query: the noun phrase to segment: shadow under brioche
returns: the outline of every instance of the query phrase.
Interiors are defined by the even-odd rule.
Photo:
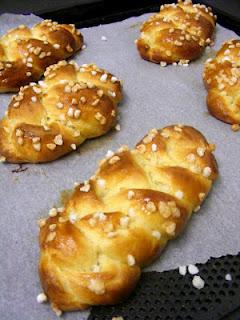
[[[191,1],[187,0],[185,1],[180,1],[176,4],[166,4],[161,6],[160,11],[149,18],[141,27],[141,34],[139,38],[136,42],[137,47],[142,58],[163,65],[175,63],[179,62],[179,64],[188,64],[189,61],[198,58],[204,50],[204,47],[211,43],[211,37],[215,28],[216,16],[213,15],[211,8],[204,5],[194,4]]]
[[[1,159],[13,163],[23,163],[28,162],[35,163],[52,161],[74,150],[87,139],[97,137],[102,135],[109,131],[116,123],[117,109],[117,104],[122,98],[122,94],[120,81],[116,77],[104,70],[92,64],[79,66],[74,62],[70,62],[62,61],[57,64],[48,67],[45,73],[44,81],[40,81],[21,88],[19,93],[13,97],[5,117],[0,122],[0,151]]]
[[[212,153],[214,146],[208,143],[201,133],[192,127],[180,125],[173,125],[160,130],[152,129],[137,145],[132,151],[125,146],[121,147],[116,153],[108,152],[106,158],[102,160],[94,176],[90,180],[80,184],[76,184],[75,190],[66,202],[64,208],[58,209],[54,208],[49,211],[50,218],[39,220],[40,232],[40,251],[39,272],[43,289],[49,300],[55,312],[88,308],[92,305],[109,304],[115,304],[127,298],[136,285],[143,267],[151,263],[159,254],[169,241],[180,234],[193,212],[197,211],[210,190],[218,174],[217,164]]]
[[[0,93],[5,92],[18,91],[19,88],[31,82],[39,80],[47,67],[71,56],[81,49],[83,44],[83,37],[73,24],[59,24],[50,20],[44,20],[30,28],[21,24],[18,28],[9,30],[0,40]]]
[[[224,43],[214,59],[208,59],[206,62],[203,77],[205,85],[208,91],[207,102],[208,109],[211,114],[218,119],[230,124],[240,124],[240,40],[231,40]]]

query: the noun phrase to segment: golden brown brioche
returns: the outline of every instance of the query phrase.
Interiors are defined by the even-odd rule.
[[[5,117],[0,122],[0,154],[7,162],[18,163],[30,162],[35,163],[52,161],[73,150],[87,139],[103,135],[113,127],[116,122],[117,108],[117,103],[122,99],[121,86],[120,82],[116,77],[92,64],[79,66],[74,62],[59,61],[60,62],[47,68],[44,81],[40,81],[21,88],[19,93],[13,97]]]
[[[227,123],[234,124],[240,124],[240,40],[231,40],[224,43],[221,49],[217,53],[215,59],[208,59],[206,62],[203,77],[208,92],[207,99],[207,103],[209,111],[213,116]]]
[[[76,185],[75,189],[63,208],[59,210],[51,208],[49,219],[40,219],[40,247],[41,253],[39,265],[40,277],[43,289],[55,310],[69,310],[84,309],[92,305],[105,304],[115,304],[126,298],[134,288],[139,278],[142,268],[152,262],[164,248],[168,241],[176,237],[183,229],[193,211],[197,211],[208,193],[218,173],[216,161],[212,154],[213,146],[208,143],[201,133],[192,127],[177,125],[167,127],[161,130],[152,129],[138,144],[135,149],[130,150],[125,146],[121,147],[116,154],[109,151],[105,159],[100,162],[100,166],[90,180]]]
[[[215,27],[216,16],[213,15],[211,8],[204,5],[194,4],[191,1],[188,0],[184,1],[180,1],[176,4],[166,4],[161,6],[160,12],[153,15],[142,25],[140,38],[135,42],[142,58],[156,63],[160,63],[164,66],[172,63],[187,64],[191,60],[198,58],[202,52],[205,46],[211,44],[211,37]]]
[[[18,28],[9,30],[0,40],[0,92],[18,91],[19,87],[27,84],[33,81],[39,80],[47,67],[71,56],[83,47],[83,37],[79,31],[77,31],[74,25],[59,24],[50,20],[45,20],[30,28],[21,24]]]

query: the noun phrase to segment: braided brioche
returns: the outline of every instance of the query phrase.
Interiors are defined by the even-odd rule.
[[[112,128],[116,122],[117,108],[117,103],[122,99],[121,86],[120,82],[116,77],[92,64],[79,67],[75,62],[70,62],[62,61],[47,68],[44,81],[40,81],[21,88],[19,93],[13,97],[5,117],[0,122],[0,154],[7,162],[18,163],[30,162],[34,163],[52,161],[73,150],[87,139],[99,136],[104,134]]]
[[[45,20],[29,29],[27,26],[21,25],[15,29],[9,30],[0,40],[0,92],[18,91],[19,87],[23,86],[33,81],[37,81],[42,75],[47,67],[71,56],[83,47],[83,38],[80,32],[76,30],[74,25],[59,24],[50,20]]]
[[[209,111],[213,116],[227,123],[234,124],[240,124],[240,40],[231,40],[224,43],[221,49],[217,53],[215,59],[208,59],[205,66],[203,77],[208,92],[207,99],[207,103]]]
[[[203,5],[197,4],[193,5],[191,1],[188,0],[184,1],[179,1],[178,4],[166,4],[161,6],[160,12],[153,15],[142,25],[140,38],[135,42],[142,58],[157,63],[161,63],[162,66],[172,63],[187,64],[191,60],[198,58],[202,52],[205,46],[211,44],[211,37],[215,27],[216,16],[213,16],[212,9]]]
[[[41,253],[39,265],[40,278],[45,292],[50,300],[55,311],[66,310],[84,309],[92,305],[103,304],[114,304],[126,298],[135,286],[140,276],[141,268],[152,262],[163,249],[168,241],[176,237],[182,230],[193,211],[197,211],[205,198],[218,174],[216,161],[212,154],[213,146],[209,145],[201,133],[191,127],[178,125],[168,127],[158,131],[154,129],[138,143],[134,150],[129,151],[127,147],[121,147],[117,153],[108,152],[106,159],[102,160],[96,174],[88,181],[77,185],[74,191],[62,209],[51,209],[49,219],[40,219],[40,247]]]

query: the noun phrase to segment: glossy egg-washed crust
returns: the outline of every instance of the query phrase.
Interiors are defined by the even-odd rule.
[[[116,124],[117,108],[117,104],[122,98],[121,86],[120,82],[116,77],[104,70],[99,68],[94,64],[78,66],[75,62],[60,61],[58,64],[48,67],[45,73],[44,81],[40,81],[21,88],[18,94],[13,97],[5,117],[0,122],[0,151],[1,159],[13,163],[23,163],[28,162],[35,163],[52,161],[73,150],[87,139],[100,136],[109,131]]]
[[[202,52],[205,46],[210,45],[212,34],[215,28],[216,16],[213,15],[211,8],[204,5],[194,4],[190,1],[186,0],[187,1],[180,1],[176,4],[166,4],[161,6],[160,11],[149,18],[141,27],[141,34],[136,44],[142,58],[157,63],[165,62],[169,64],[177,62],[187,63],[191,60],[198,58]]]
[[[81,49],[83,44],[83,37],[73,24],[59,24],[50,20],[44,20],[30,28],[21,24],[18,28],[9,30],[0,40],[0,93],[3,92],[18,91],[19,88],[31,82],[39,80],[47,67],[71,56]]]
[[[100,162],[99,168],[90,180],[77,185],[62,209],[57,215],[40,221],[40,251],[39,272],[43,289],[55,310],[70,310],[85,309],[92,305],[107,304],[115,304],[126,298],[134,288],[140,276],[141,268],[152,262],[164,248],[168,241],[176,237],[183,229],[193,212],[199,210],[200,205],[207,195],[218,174],[217,164],[212,153],[214,146],[208,143],[201,133],[192,127],[178,125],[167,127],[161,130],[152,129],[137,145],[132,151],[125,146],[121,147],[115,154],[108,152],[106,158]]]
[[[207,104],[209,112],[218,119],[230,124],[240,124],[240,40],[235,39],[225,42],[217,53],[215,59],[208,59],[206,62],[203,77],[205,85],[208,91],[207,100]]]

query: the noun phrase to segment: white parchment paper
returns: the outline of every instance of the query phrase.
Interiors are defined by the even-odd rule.
[[[124,80],[124,100],[119,108],[121,116],[121,132],[113,131],[103,137],[84,143],[79,150],[58,160],[48,164],[34,165],[23,165],[28,170],[18,173],[12,173],[18,165],[0,164],[0,320],[50,320],[56,318],[48,305],[37,305],[36,296],[41,290],[37,271],[38,253],[38,228],[36,222],[39,217],[47,214],[48,210],[58,202],[61,192],[72,187],[74,182],[90,178],[97,166],[97,161],[102,158],[109,149],[115,150],[122,144],[127,144],[132,147],[152,127],[158,128],[175,123],[183,123],[191,125],[200,130],[209,140],[217,145],[216,156],[219,165],[220,175],[210,195],[199,213],[195,214],[182,236],[171,243],[159,259],[148,269],[161,271],[177,267],[181,264],[204,262],[211,256],[215,257],[227,254],[236,254],[240,249],[240,231],[239,188],[240,172],[239,168],[240,150],[240,135],[230,130],[230,126],[215,119],[208,114],[205,103],[206,95],[202,80],[203,63],[213,52],[207,52],[197,61],[186,67],[177,67],[171,66],[164,68],[141,59],[133,42],[139,36],[139,26],[150,14],[139,16],[121,22],[90,28],[82,29],[87,49],[75,56],[75,60],[80,64],[94,62],[101,67],[105,68]],[[32,15],[5,15],[0,16],[0,35],[4,34],[8,29],[24,23],[30,26],[42,19]],[[216,44],[214,49],[218,49],[224,40],[236,37],[234,33],[217,25],[216,34]],[[3,116],[10,100],[11,94],[0,94],[0,115]],[[82,320],[87,318],[89,312],[75,312],[66,314],[65,319],[72,320]],[[102,36],[106,37],[108,41],[101,41]]]

